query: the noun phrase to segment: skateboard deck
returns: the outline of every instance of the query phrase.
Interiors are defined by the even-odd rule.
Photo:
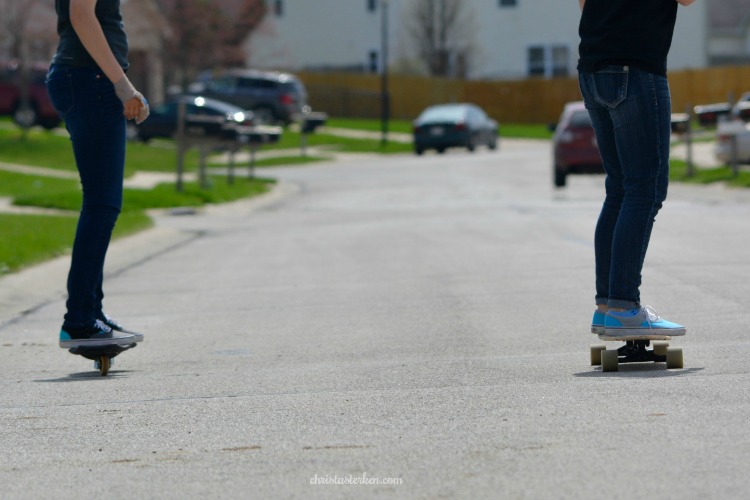
[[[98,370],[101,376],[106,376],[114,362],[114,358],[123,352],[137,346],[136,342],[128,345],[112,344],[100,346],[79,346],[68,349],[71,354],[79,355],[83,357],[94,361],[96,370]]]
[[[666,363],[666,369],[682,369],[684,365],[682,348],[668,347],[672,337],[667,335],[630,335],[616,336],[598,335],[600,340],[608,342],[615,341],[626,343],[617,349],[608,349],[603,343],[590,346],[591,366],[602,366],[603,372],[617,371],[621,363],[638,363],[647,362]]]

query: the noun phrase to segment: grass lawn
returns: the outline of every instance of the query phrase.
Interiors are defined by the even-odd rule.
[[[716,182],[726,182],[729,186],[746,188],[750,186],[750,171],[746,170],[740,170],[735,178],[731,167],[725,166],[707,169],[701,168],[694,168],[694,176],[688,177],[687,164],[684,160],[672,160],[670,163],[670,179],[677,181],[698,184],[708,184]]]
[[[66,216],[0,214],[0,228],[2,228],[3,241],[13,243],[0,245],[0,275],[16,271],[25,267],[68,253],[72,247],[77,221],[77,217]],[[120,215],[113,237],[118,238],[148,228],[153,224],[151,220],[144,212],[126,212]]]

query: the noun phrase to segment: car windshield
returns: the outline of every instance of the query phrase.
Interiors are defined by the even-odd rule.
[[[465,119],[465,108],[461,106],[441,106],[429,108],[422,113],[418,119],[419,121],[428,122],[451,122],[460,121]]]
[[[581,128],[587,128],[592,127],[592,124],[590,116],[587,110],[583,109],[583,110],[576,111],[571,115],[570,122],[570,127]]]

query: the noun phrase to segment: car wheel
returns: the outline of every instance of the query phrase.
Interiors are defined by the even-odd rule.
[[[419,156],[423,155],[424,151],[424,148],[420,147],[415,147],[415,154]]]
[[[498,146],[498,140],[496,136],[495,136],[491,138],[489,143],[488,146],[490,150],[496,150]]]
[[[469,152],[474,152],[476,148],[475,140],[474,137],[470,137],[468,140],[466,147]]]
[[[128,122],[126,128],[126,139],[129,141],[135,141],[140,139],[138,129],[136,125],[130,122]]]
[[[444,154],[446,150],[446,148],[444,147],[439,147],[436,149],[438,154]]]
[[[553,171],[554,173],[554,185],[557,187],[565,187],[566,185],[566,172],[561,170],[556,167],[555,167]]]
[[[16,124],[22,127],[31,127],[37,123],[38,118],[38,114],[33,103],[30,103],[28,108],[22,109],[19,104],[14,111],[13,115],[13,119]]]

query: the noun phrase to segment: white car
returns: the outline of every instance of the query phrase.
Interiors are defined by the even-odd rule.
[[[721,162],[727,164],[731,163],[734,156],[741,163],[750,163],[750,125],[742,121],[736,120],[735,121],[719,122],[717,129],[717,138],[714,152],[717,159]]]

